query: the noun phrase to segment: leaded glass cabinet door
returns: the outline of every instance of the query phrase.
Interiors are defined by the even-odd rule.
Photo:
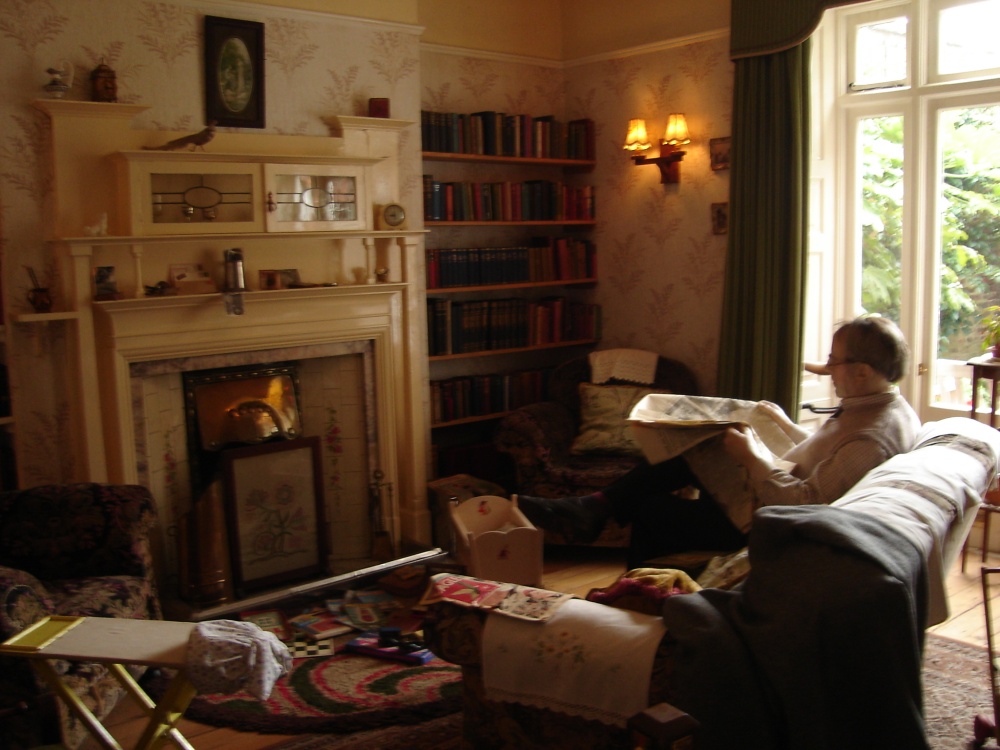
[[[266,164],[265,169],[266,217],[267,230],[271,232],[363,230],[369,229],[371,208],[367,196],[363,167],[344,165],[292,165]]]

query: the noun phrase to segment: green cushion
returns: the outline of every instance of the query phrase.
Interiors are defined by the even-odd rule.
[[[600,453],[633,456],[642,456],[641,448],[632,436],[627,418],[636,404],[649,393],[663,393],[667,391],[645,387],[622,385],[596,385],[582,382],[579,387],[581,416],[579,432],[571,447],[571,452],[575,454]]]

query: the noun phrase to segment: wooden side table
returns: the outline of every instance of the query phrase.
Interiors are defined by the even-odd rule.
[[[973,369],[972,379],[971,418],[975,420],[977,416],[979,397],[979,380],[992,380],[989,422],[991,427],[996,428],[997,424],[998,386],[1000,379],[1000,360],[995,359],[989,354],[985,354],[979,357],[968,360],[966,364]],[[994,513],[1000,513],[1000,505],[996,505],[997,495],[995,491],[989,490],[986,495],[986,500],[980,509],[983,513],[983,537],[981,553],[981,563],[985,564],[988,555],[991,520]],[[961,560],[961,571],[965,571],[969,540],[967,538],[963,546]]]
[[[968,360],[966,364],[973,368],[972,382],[971,417],[975,420],[978,408],[978,388],[980,380],[988,380],[992,382],[989,423],[992,427],[996,428],[998,396],[998,381],[1000,381],[1000,361],[987,354],[979,357]]]
[[[132,698],[136,700],[150,719],[136,746],[137,750],[153,750],[169,740],[183,750],[195,750],[175,727],[197,691],[185,675],[187,643],[196,623],[150,620],[138,620],[115,618],[49,616],[0,644],[0,654],[31,659],[33,666],[84,725],[99,744],[108,750],[121,750],[121,746],[82,701],[62,680],[50,660],[61,659],[105,663]],[[152,700],[125,669],[126,663],[178,669],[158,704]]]

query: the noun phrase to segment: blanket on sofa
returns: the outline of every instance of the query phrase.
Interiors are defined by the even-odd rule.
[[[924,551],[903,533],[868,515],[828,506],[765,507],[756,513],[749,548],[752,573],[742,588],[732,591],[707,590],[666,600],[663,612],[665,623],[679,644],[675,671],[676,705],[704,722],[699,748],[805,748],[827,750],[903,747],[913,750],[928,747],[923,728],[920,675],[927,590]],[[720,690],[719,675],[726,675],[727,690]]]

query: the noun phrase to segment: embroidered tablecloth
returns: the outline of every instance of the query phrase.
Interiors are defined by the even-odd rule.
[[[653,662],[657,648],[666,631],[662,618],[576,599],[565,602],[546,622],[532,622],[490,614],[483,633],[483,679],[487,699],[520,703],[544,708],[624,727],[629,717],[646,708]]]

